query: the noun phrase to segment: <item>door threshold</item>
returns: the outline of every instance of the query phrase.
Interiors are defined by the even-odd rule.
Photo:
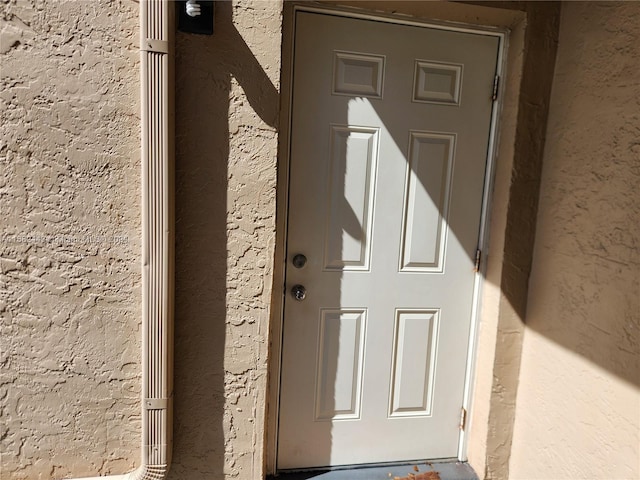
[[[421,461],[399,465],[387,465],[368,467],[358,467],[336,470],[319,470],[299,472],[283,472],[273,476],[268,476],[266,480],[392,480],[396,479],[411,480],[480,480],[469,464],[455,461],[447,462],[432,462]]]

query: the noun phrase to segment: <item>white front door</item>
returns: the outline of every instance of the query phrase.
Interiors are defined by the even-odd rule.
[[[396,24],[298,10],[296,14],[291,132],[286,282],[277,468],[282,469],[457,457],[475,277],[474,262],[478,239],[492,107],[491,95],[497,60],[499,39],[494,36]]]

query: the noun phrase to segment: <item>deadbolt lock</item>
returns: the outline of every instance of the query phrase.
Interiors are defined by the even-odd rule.
[[[303,267],[307,264],[307,259],[305,255],[301,254],[297,254],[293,257],[292,262],[293,266],[298,269]]]

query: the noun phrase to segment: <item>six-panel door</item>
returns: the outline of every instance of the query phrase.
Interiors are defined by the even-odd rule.
[[[491,92],[497,59],[498,41],[496,37],[298,11],[296,19],[291,134],[286,286],[278,449],[279,469],[456,457],[475,276],[474,271],[492,107]],[[307,292],[303,301],[288,293],[297,284]],[[296,254],[306,255],[307,263],[301,267],[291,261]]]

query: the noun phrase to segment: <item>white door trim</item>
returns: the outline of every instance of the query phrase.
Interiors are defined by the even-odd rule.
[[[281,104],[281,125],[279,137],[278,186],[277,231],[275,252],[273,297],[271,307],[269,374],[268,410],[266,421],[265,457],[267,473],[276,473],[277,467],[278,423],[284,307],[284,286],[289,193],[290,137],[293,100],[291,84],[293,74],[295,26],[296,13],[300,11],[371,20],[382,22],[493,36],[499,39],[497,66],[497,75],[503,78],[505,70],[508,30],[495,27],[427,20],[381,13],[372,13],[345,7],[324,7],[296,4],[289,13],[285,11],[283,26],[283,48]],[[495,163],[498,141],[498,121],[502,105],[500,93],[493,106],[489,141],[478,246],[484,259],[488,253],[489,216],[495,173]],[[465,377],[463,407],[470,413],[474,376],[481,294],[486,262],[482,262],[475,278],[473,296],[473,310],[468,345],[467,367]],[[466,461],[469,424],[468,420],[465,429],[461,431],[458,449],[458,460]],[[288,26],[289,32],[288,39],[284,34]]]

